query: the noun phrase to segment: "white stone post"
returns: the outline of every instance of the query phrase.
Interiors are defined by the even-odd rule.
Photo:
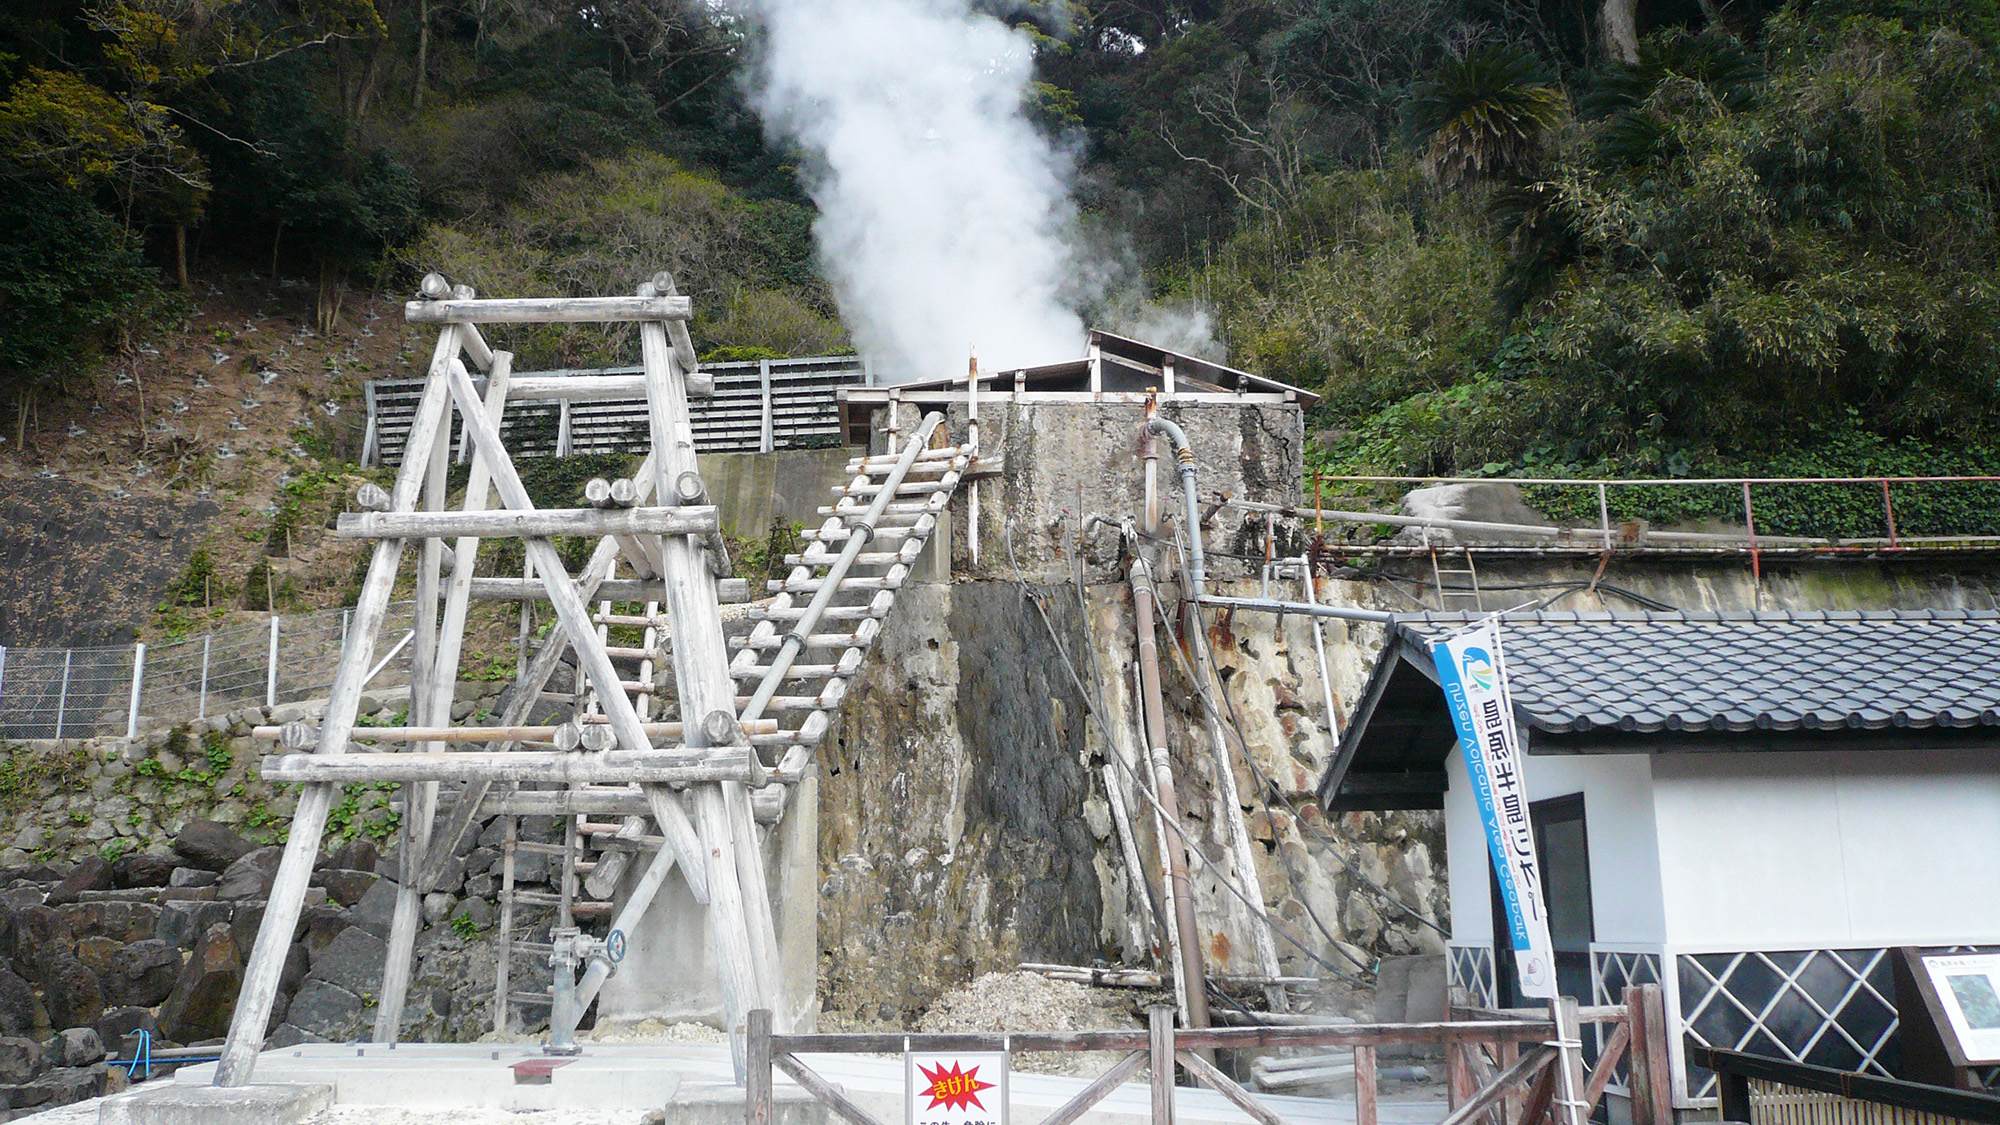
[[[275,707],[277,701],[278,653],[280,618],[273,614],[270,619],[267,653],[266,707]]]
[[[146,647],[144,643],[136,643],[134,651],[134,660],[131,685],[126,738],[130,740],[136,738],[138,717],[141,699]]]

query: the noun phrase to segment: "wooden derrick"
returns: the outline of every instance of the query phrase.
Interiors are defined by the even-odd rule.
[[[264,775],[303,786],[290,836],[250,958],[215,1083],[249,1084],[332,805],[345,783],[400,783],[400,871],[374,1039],[397,1041],[423,902],[482,819],[506,817],[496,1028],[511,1000],[549,996],[516,990],[527,972],[509,956],[539,953],[545,981],[549,948],[513,939],[515,905],[555,906],[559,924],[609,916],[613,927],[633,931],[668,878],[679,878],[705,910],[727,1027],[740,1034],[752,1009],[776,1009],[784,1026],[778,943],[757,826],[784,814],[783,791],[803,778],[812,753],[975,450],[969,445],[924,450],[943,417],[932,414],[903,457],[856,459],[853,479],[767,605],[741,607],[752,594],[731,570],[699,470],[687,399],[713,387],[698,371],[685,324],[691,306],[663,273],[630,297],[491,301],[431,276],[406,317],[441,328],[394,488],[366,488],[336,534],[376,541],[322,722],[257,728],[287,751],[264,759]],[[501,438],[500,421],[511,403],[594,396],[603,377],[511,379],[512,356],[487,344],[480,323],[637,322],[644,367],[635,379],[646,393],[653,449],[632,478],[590,482],[584,508],[536,509]],[[451,719],[469,604],[484,598],[543,605],[556,621],[537,646],[524,622],[516,683],[504,713],[484,726]],[[356,729],[356,713],[407,547],[417,547],[410,718],[404,727]],[[515,857],[523,853],[561,857],[559,895],[514,887]],[[520,577],[476,576],[480,545],[501,538],[522,542],[527,565]],[[446,497],[454,410],[472,453],[466,493],[455,511]],[[580,574],[570,575],[550,536],[596,536],[600,542]],[[561,816],[568,827],[562,844],[520,838],[518,816]],[[589,961],[576,992],[579,1015],[606,979],[605,965]],[[576,689],[551,695],[550,680],[565,660],[576,666]],[[611,643],[611,627],[639,629],[643,641]],[[619,903],[600,901],[622,882],[629,888]],[[573,708],[550,722],[547,704]]]

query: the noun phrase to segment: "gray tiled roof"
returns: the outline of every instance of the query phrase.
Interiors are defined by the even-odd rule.
[[[1693,731],[1804,730],[2000,726],[2000,613],[1940,611],[1835,612],[1805,613],[1521,614],[1503,619],[1503,649],[1515,704],[1532,728],[1553,733]],[[1471,616],[1434,614],[1399,619],[1394,628],[1405,640],[1423,647],[1469,625]]]

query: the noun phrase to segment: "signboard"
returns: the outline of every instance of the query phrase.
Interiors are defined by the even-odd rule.
[[[2000,954],[1921,955],[1921,965],[1936,996],[1938,1005],[1966,1063],[1976,1065],[2000,1063]]]
[[[1520,992],[1526,996],[1554,998],[1557,992],[1553,952],[1530,819],[1517,730],[1506,681],[1498,622],[1493,620],[1432,646],[1432,653],[1454,722],[1485,831],[1509,925]]]
[[[1006,1052],[911,1052],[906,1052],[906,1081],[907,1125],[1006,1125],[1009,1058]]]

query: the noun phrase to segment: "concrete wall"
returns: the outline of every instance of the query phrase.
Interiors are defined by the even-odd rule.
[[[845,464],[855,449],[843,446],[812,450],[786,450],[769,453],[715,453],[699,455],[699,470],[719,510],[725,533],[739,538],[760,539],[767,535],[775,518],[816,528],[822,521],[815,508],[831,503],[834,488],[846,484]]]
[[[1668,941],[1675,944],[1769,948],[1840,948],[2000,939],[2000,749],[1944,751],[1678,755],[1655,759],[1654,788]]]
[[[1143,407],[1108,403],[981,403],[982,453],[1005,458],[1003,478],[981,482],[980,566],[972,567],[966,534],[967,495],[964,488],[952,503],[953,573],[1012,578],[1018,574],[1032,581],[1068,580],[1077,550],[1084,549],[1086,582],[1121,582],[1115,536],[1100,536],[1085,544],[1077,529],[1083,518],[1095,513],[1114,519],[1140,513],[1143,498],[1141,444]],[[1222,491],[1239,500],[1295,504],[1300,498],[1304,442],[1302,414],[1292,406],[1168,400],[1159,414],[1180,424],[1189,435],[1199,466],[1198,492],[1205,500]],[[1216,514],[1206,535],[1214,549],[1263,556],[1261,520],[1246,531],[1246,514],[1229,508]],[[1182,501],[1173,449],[1163,437],[1159,444],[1157,495],[1173,526],[1181,524]],[[876,413],[873,448],[884,450],[887,410]],[[953,435],[964,433],[964,409],[953,407],[948,424]],[[900,407],[906,433],[917,423],[918,408]],[[1247,571],[1217,557],[1217,573],[1242,575]]]

